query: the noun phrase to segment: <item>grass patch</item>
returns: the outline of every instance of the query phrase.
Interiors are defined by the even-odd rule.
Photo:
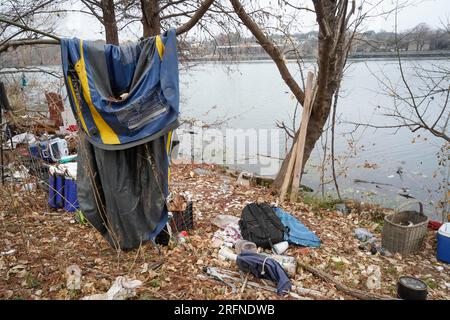
[[[438,285],[433,280],[429,278],[423,278],[422,281],[426,283],[429,288],[433,290],[437,289]]]
[[[68,294],[70,298],[70,299],[74,300],[79,299],[81,292],[81,290],[75,289],[70,289],[68,290]]]
[[[346,268],[346,264],[342,261],[338,261],[340,262],[335,262],[334,265],[334,269],[338,271],[343,272]]]
[[[391,276],[395,276],[397,275],[397,271],[395,267],[391,265],[387,267],[385,271],[386,273],[387,274]]]
[[[41,283],[36,277],[35,279],[31,273],[28,273],[26,276],[26,283],[29,289],[30,288],[36,288],[40,287]]]
[[[158,299],[153,296],[153,295],[146,293],[141,295],[140,295],[138,300],[156,300]]]
[[[161,284],[159,279],[154,279],[152,280],[151,280],[149,284],[150,284],[151,287],[156,288],[160,287]]]
[[[334,197],[329,196],[323,197],[325,198],[313,196],[312,195],[304,194],[302,199],[304,203],[312,207],[312,210],[317,211],[321,209],[324,210],[334,210],[336,204],[341,202],[341,200],[333,198]]]

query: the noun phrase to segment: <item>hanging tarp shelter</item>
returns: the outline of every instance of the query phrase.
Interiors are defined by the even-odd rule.
[[[138,247],[141,243],[153,239],[162,229],[167,221],[167,210],[165,201],[168,193],[169,156],[172,130],[178,125],[179,101],[179,85],[178,62],[175,30],[169,30],[165,35],[146,38],[137,43],[119,46],[78,39],[62,39],[61,43],[63,72],[71,108],[79,125],[80,141],[78,149],[78,162],[77,185],[80,209],[92,225],[116,248],[129,249]]]

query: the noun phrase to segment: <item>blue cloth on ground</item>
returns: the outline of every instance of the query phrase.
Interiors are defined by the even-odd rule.
[[[280,208],[276,207],[274,209],[276,214],[280,218],[281,222],[284,226],[289,228],[289,233],[285,233],[284,240],[292,244],[311,247],[320,247],[320,240],[315,233],[311,231],[299,221],[294,217]]]
[[[271,258],[252,252],[247,251],[242,253],[237,256],[237,264],[240,270],[251,273],[255,276],[259,278],[267,279],[273,281],[277,283],[277,294],[280,295],[287,293],[291,288],[292,286],[287,274],[283,268],[278,262]]]

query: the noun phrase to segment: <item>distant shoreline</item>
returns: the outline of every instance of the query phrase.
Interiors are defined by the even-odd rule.
[[[216,56],[206,57],[188,57],[187,61],[191,62],[210,63],[208,62],[221,63],[261,63],[272,62],[272,59],[268,55],[258,56],[243,55],[241,56],[224,56],[220,57]],[[400,53],[400,58],[408,60],[433,60],[450,59],[450,51],[434,51],[405,51]],[[371,52],[369,53],[356,53],[349,55],[348,60],[351,61],[362,61],[385,60],[397,60],[397,53],[393,52]],[[61,66],[58,62],[57,64],[38,65],[16,66],[5,66],[0,69],[0,74],[9,73],[15,69],[20,69],[26,67],[34,67],[36,68],[54,66]],[[312,55],[302,57],[302,61],[313,62],[318,58]],[[296,62],[296,59],[288,57],[284,61],[291,62]],[[34,70],[20,70],[26,73],[29,72],[39,72],[38,70]]]
[[[220,58],[216,57],[190,57],[188,61],[199,62],[234,62],[238,63],[243,62],[257,62],[272,61],[268,55],[256,56],[242,55],[244,56],[224,56]],[[450,59],[450,51],[433,51],[411,52],[406,51],[400,53],[400,57],[406,59]],[[349,55],[348,59],[357,61],[364,60],[394,59],[398,57],[396,52],[371,52],[369,53],[356,53]],[[306,61],[313,61],[317,58],[312,55],[308,55],[301,58]],[[286,58],[286,61],[297,61],[293,58]]]

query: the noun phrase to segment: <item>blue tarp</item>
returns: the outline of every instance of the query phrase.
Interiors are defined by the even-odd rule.
[[[285,233],[284,240],[292,244],[311,247],[320,247],[320,240],[315,233],[311,231],[299,221],[294,217],[280,208],[274,208],[276,214],[280,218],[281,222],[284,226],[289,228],[289,233]]]

